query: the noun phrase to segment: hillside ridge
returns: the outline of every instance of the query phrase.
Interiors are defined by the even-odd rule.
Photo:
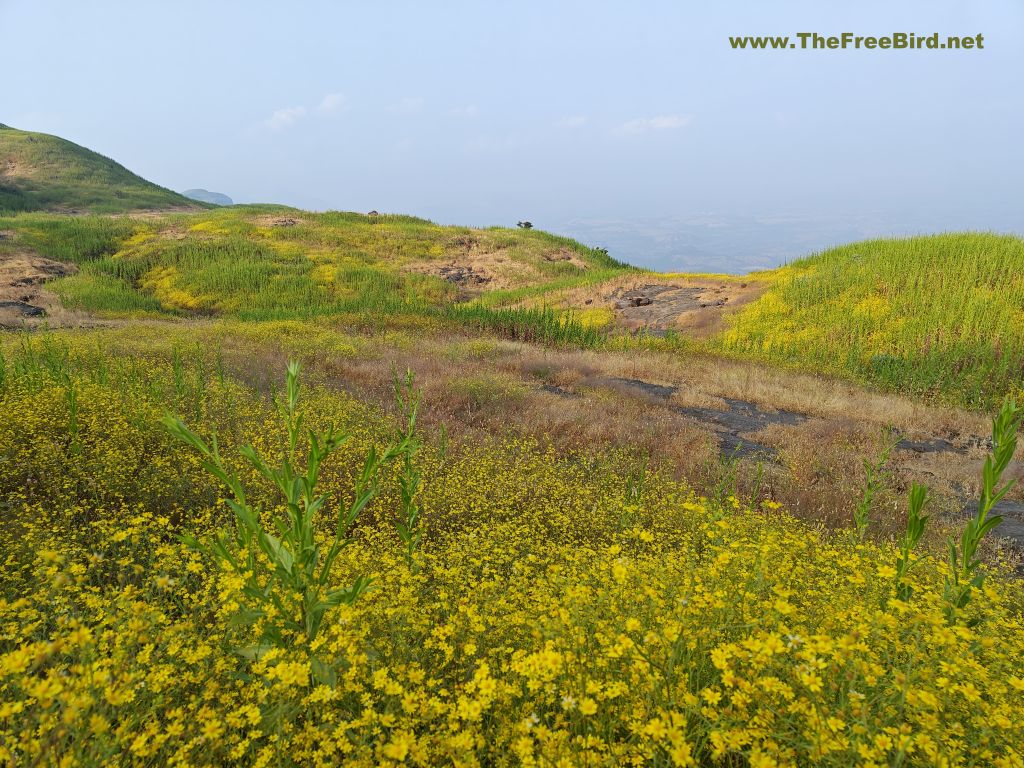
[[[0,210],[15,211],[32,211],[116,213],[138,210],[171,209],[198,210],[204,205],[149,181],[110,158],[66,139],[50,134],[20,130],[5,124],[0,125]]]

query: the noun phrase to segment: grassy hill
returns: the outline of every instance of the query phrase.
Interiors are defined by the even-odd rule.
[[[198,208],[201,204],[145,180],[108,158],[64,139],[46,134],[23,131],[0,124],[0,211],[21,211],[50,210],[105,213],[128,211],[133,209]]]
[[[564,296],[606,296],[607,286],[629,280],[671,284],[708,278],[657,274],[619,264],[604,251],[536,230],[440,226],[411,216],[313,213],[277,206],[240,206],[140,219],[27,214],[0,216],[0,228],[15,234],[0,250],[26,246],[49,258],[78,264],[78,273],[49,284],[67,306],[108,317],[155,316],[220,316],[252,321],[344,317],[395,325],[409,322],[495,331],[514,338],[596,346],[673,348],[729,355],[846,377],[884,389],[974,408],[990,408],[1006,394],[1019,391],[1024,375],[1024,241],[1017,237],[967,233],[855,243],[811,256],[784,267],[743,278],[715,277],[731,287],[745,279],[759,297],[723,315],[720,329],[696,339],[682,330],[659,337],[633,334],[609,322],[617,314],[599,299],[564,301]]]
[[[396,323],[406,319],[498,330],[513,337],[596,343],[601,334],[563,313],[514,306],[524,294],[538,294],[564,285],[600,281],[632,269],[572,240],[537,231],[502,228],[478,229],[442,226],[415,217],[331,212],[309,213],[277,206],[239,206],[193,214],[174,214],[146,219],[25,214],[0,218],[0,229],[15,233],[8,249],[28,247],[46,257],[78,264],[78,274],[50,284],[68,307],[108,316],[229,316],[247,320],[310,318],[346,315]]]
[[[959,233],[900,239],[883,239],[850,244],[817,254],[767,274],[771,286],[765,294],[735,315],[731,327],[712,342],[712,348],[777,363],[848,375],[893,390],[938,398],[973,407],[987,407],[1013,390],[1019,395],[1024,377],[1024,239],[983,233]]]

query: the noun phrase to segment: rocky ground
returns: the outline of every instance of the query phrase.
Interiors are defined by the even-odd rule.
[[[45,318],[62,315],[63,311],[59,298],[43,286],[47,280],[72,274],[77,271],[74,265],[66,264],[41,257],[34,254],[16,252],[12,254],[0,254],[0,327],[16,328],[26,324],[36,323]]]

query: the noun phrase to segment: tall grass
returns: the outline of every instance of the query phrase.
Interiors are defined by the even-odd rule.
[[[141,229],[143,225],[136,221],[124,218],[102,217],[57,216],[38,214],[23,214],[14,216],[0,217],[0,229],[13,229],[19,233],[19,242],[47,257],[57,260],[81,264],[116,252],[123,241]]]
[[[912,238],[877,240],[843,246],[796,262],[780,271],[775,286],[736,316],[732,327],[716,341],[717,348],[770,360],[849,374],[885,388],[934,397],[970,407],[991,407],[1024,380],[1024,239],[985,233],[961,233]]]
[[[410,315],[440,326],[464,327],[526,341],[593,346],[601,342],[603,333],[553,309],[510,306],[527,297],[542,297],[546,291],[613,275],[619,267],[604,254],[558,236],[498,228],[483,230],[441,226],[414,217],[386,215],[377,217],[335,212],[316,214],[269,206],[253,206],[206,212],[199,216],[175,215],[151,222],[112,218],[23,215],[0,220],[0,225],[16,229],[19,241],[50,257],[80,264],[79,274],[51,284],[67,306],[103,314],[230,315],[246,321],[304,319],[351,315],[379,325]],[[519,289],[486,293],[477,301],[465,302],[458,285],[405,266],[463,258],[470,252],[503,253],[508,260],[529,267]],[[595,267],[585,271],[575,264],[543,258],[554,249],[568,249]]]
[[[463,327],[496,333],[507,338],[530,342],[549,342],[576,346],[595,347],[606,338],[606,334],[599,328],[584,325],[576,320],[572,315],[564,316],[549,308],[491,308],[474,305],[455,305],[447,308],[446,315]]]

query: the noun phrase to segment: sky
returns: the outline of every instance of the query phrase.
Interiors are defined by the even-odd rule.
[[[197,186],[227,194],[237,202],[280,202],[304,208],[409,213],[445,223],[510,226],[521,220],[610,248],[613,255],[643,266],[737,272],[780,263],[826,246],[862,237],[971,228],[1024,233],[1020,187],[1024,172],[1024,4],[1023,0],[695,1],[397,2],[248,2],[0,0],[0,66],[7,76],[0,92],[0,123],[55,134],[105,154],[152,181],[179,191]],[[730,35],[884,35],[899,32],[985,37],[983,50],[734,50]]]

